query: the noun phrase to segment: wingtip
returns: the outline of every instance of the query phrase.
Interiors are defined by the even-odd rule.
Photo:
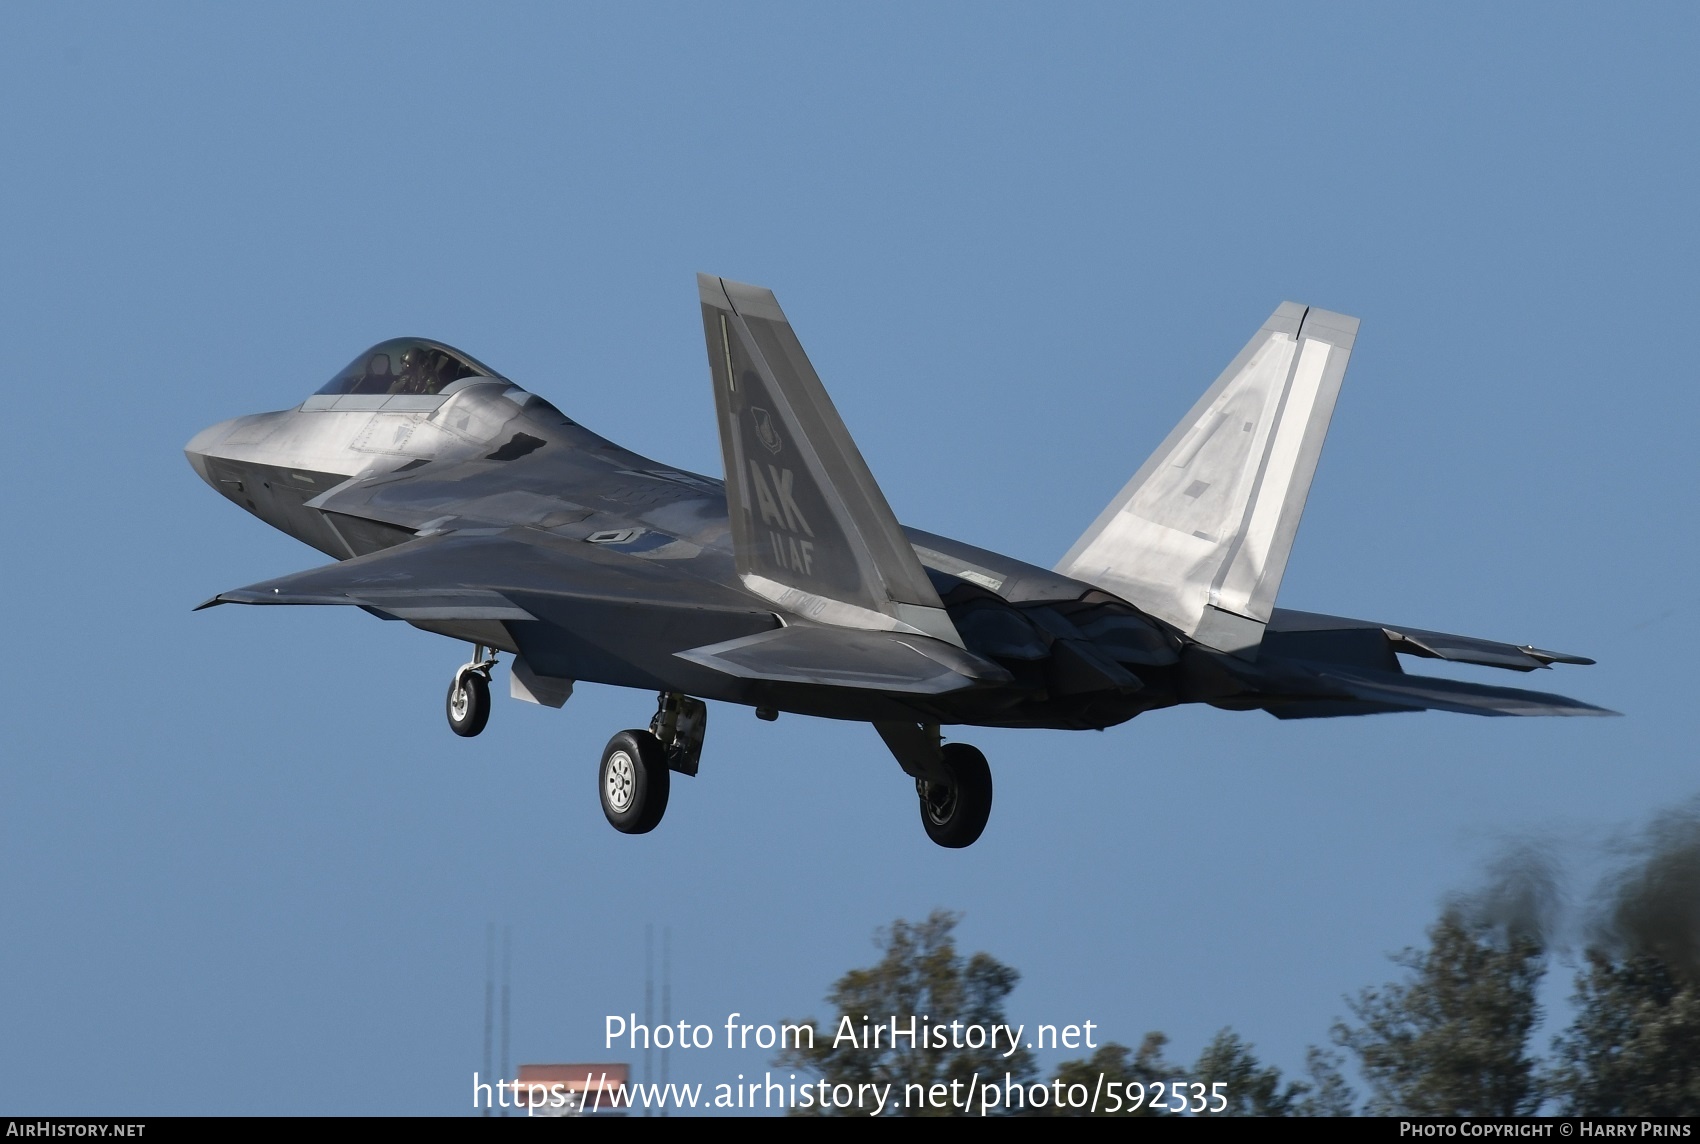
[[[213,597],[196,606],[192,611],[201,611],[222,604],[226,602],[221,594]]]
[[[1540,649],[1525,645],[1519,649],[1530,656],[1543,661],[1543,665],[1549,665],[1553,663],[1563,663],[1569,665],[1591,666],[1597,663],[1594,659],[1582,656]]]

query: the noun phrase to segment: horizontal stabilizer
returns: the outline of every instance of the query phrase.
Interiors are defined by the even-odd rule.
[[[1350,647],[1350,633],[1372,631],[1381,633],[1391,651],[1408,655],[1523,671],[1547,668],[1553,663],[1592,665],[1593,659],[1536,648],[1397,625],[1277,608],[1268,626],[1264,645],[1269,653],[1297,659],[1325,662],[1345,657],[1330,654],[1331,646]]]
[[[1491,716],[1605,716],[1619,713],[1558,695],[1445,679],[1340,667],[1317,668],[1315,674],[1334,696],[1296,699],[1290,702],[1271,702],[1266,709],[1280,718],[1301,718],[1378,713],[1402,710],[1435,710]]]
[[[1210,647],[1254,658],[1276,598],[1358,328],[1357,319],[1288,302],[1283,303],[1058,564],[1055,570],[1113,593]]]
[[[787,611],[825,625],[922,634],[961,646],[961,641],[928,577],[770,290],[699,274],[699,293],[719,424],[736,569],[744,585]]]
[[[1008,683],[1012,677],[1003,668],[941,641],[888,632],[839,628],[794,626],[676,653],[681,658],[722,673],[745,679],[922,694],[941,694],[984,684]]]

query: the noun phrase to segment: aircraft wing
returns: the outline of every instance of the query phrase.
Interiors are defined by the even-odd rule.
[[[199,606],[205,608],[224,603],[352,605],[395,618],[410,620],[531,620],[537,618],[524,601],[554,597],[616,605],[638,604],[684,608],[738,607],[739,603],[705,582],[687,582],[654,562],[635,560],[595,545],[546,537],[534,530],[518,529],[473,529],[418,538],[374,553],[221,593]],[[753,611],[746,596],[740,610]]]
[[[475,621],[543,621],[568,628],[581,658],[585,643],[616,649],[638,644],[647,680],[668,677],[657,661],[673,657],[736,680],[813,685],[927,696],[1010,681],[1009,672],[952,644],[915,634],[796,623],[782,628],[772,612],[736,590],[678,576],[652,562],[623,557],[600,546],[542,536],[533,529],[469,529],[415,539],[372,554],[220,593],[199,607],[225,604],[357,606],[378,616],[429,625]],[[544,637],[519,636],[523,657],[544,674],[577,678]]]
[[[458,620],[530,620],[536,618],[498,591],[448,583],[415,585],[413,570],[399,576],[392,571],[404,564],[418,564],[420,553],[407,553],[402,560],[376,561],[376,568],[345,569],[343,565],[312,569],[221,593],[199,605],[196,611],[225,603],[295,605],[352,605],[395,619]],[[393,572],[389,577],[368,575],[374,572]]]

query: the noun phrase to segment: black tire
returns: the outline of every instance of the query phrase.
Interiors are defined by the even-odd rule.
[[[930,839],[940,846],[953,849],[968,847],[979,838],[989,820],[993,791],[989,767],[983,754],[971,745],[960,743],[943,745],[940,759],[952,778],[949,784],[930,783],[923,780],[917,783],[922,822]]]
[[[670,793],[670,775],[665,750],[656,736],[646,730],[626,730],[615,735],[605,747],[599,772],[598,787],[603,810],[610,824],[625,834],[643,834],[655,829],[665,813]]]
[[[481,673],[468,671],[460,674],[451,683],[446,699],[446,713],[451,729],[458,735],[464,737],[477,736],[486,726],[490,712],[490,699],[488,682]]]

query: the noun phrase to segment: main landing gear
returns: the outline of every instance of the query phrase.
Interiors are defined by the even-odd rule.
[[[706,704],[679,692],[661,692],[657,710],[647,729],[628,729],[615,734],[604,748],[598,774],[599,797],[606,818],[615,829],[626,834],[646,834],[660,824],[668,805],[672,772],[696,776],[707,724]],[[976,747],[963,743],[943,743],[938,724],[884,723],[873,724],[903,769],[914,781],[921,821],[930,840],[944,848],[959,849],[972,845],[986,829],[994,788],[986,758]],[[474,660],[459,667],[448,691],[445,708],[452,731],[466,738],[484,730],[490,714],[490,675],[497,662],[494,649],[475,644]],[[778,713],[758,707],[759,717],[770,718]]]
[[[952,743],[941,746],[941,764],[949,776],[943,781],[916,778],[916,785],[923,825],[930,839],[938,845],[949,848],[966,848],[979,838],[989,819],[993,791],[989,767],[983,754],[973,746],[962,743]]]
[[[675,691],[660,694],[657,712],[648,730],[626,730],[614,735],[605,748],[599,770],[598,785],[602,807],[609,823],[624,834],[644,834],[656,828],[665,813],[670,793],[670,777],[673,770],[693,777],[697,772],[706,725],[706,704]]]
[[[993,790],[989,768],[982,752],[966,743],[942,743],[937,724],[875,723],[875,727],[903,769],[914,778],[922,823],[928,837],[942,848],[966,848],[979,838],[989,819]]]
[[[446,697],[446,713],[450,727],[458,736],[471,737],[478,735],[486,726],[490,712],[490,675],[497,662],[494,651],[476,643],[474,659],[457,670]]]

